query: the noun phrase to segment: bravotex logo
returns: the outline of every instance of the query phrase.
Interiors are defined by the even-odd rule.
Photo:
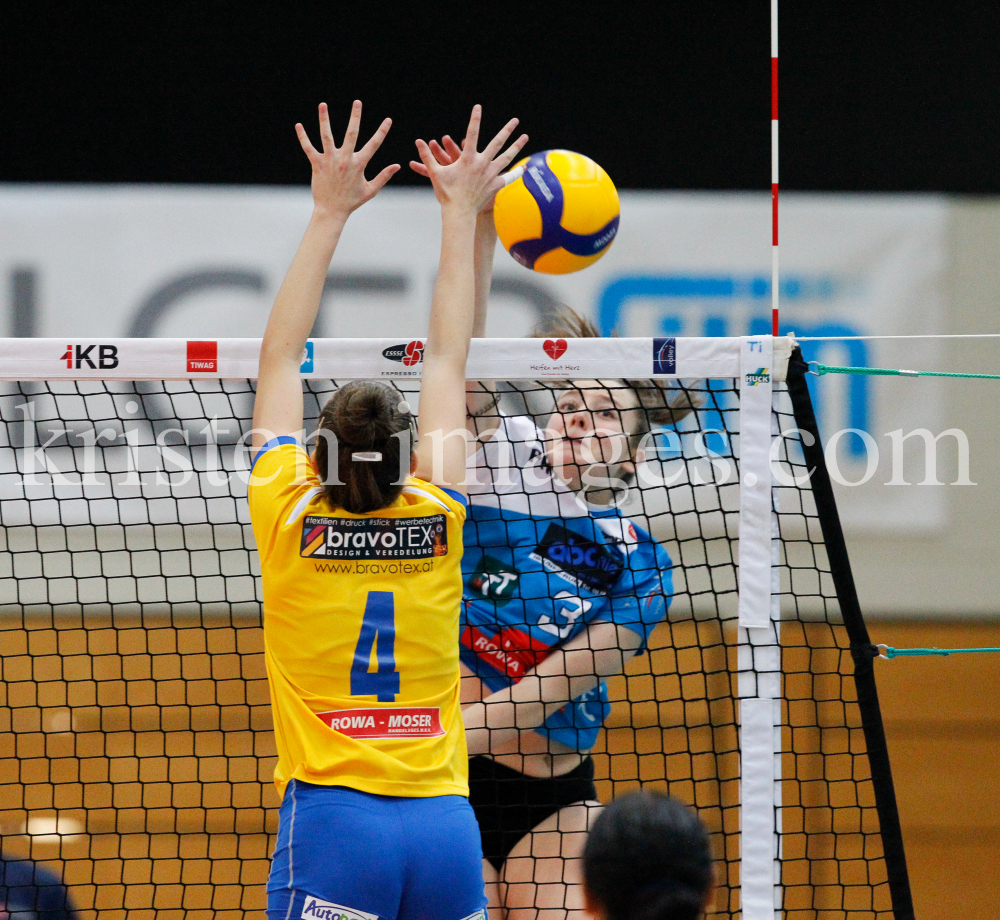
[[[409,343],[391,346],[383,350],[382,355],[386,358],[393,361],[400,362],[405,366],[413,366],[421,362],[423,357],[424,342],[420,340],[414,340]]]
[[[354,519],[307,515],[303,520],[300,547],[300,557],[364,560],[391,559],[424,559],[447,555],[448,545],[446,517],[442,514],[413,518],[374,518]]]
[[[750,386],[754,386],[763,383],[769,383],[771,380],[769,372],[769,368],[761,367],[755,372],[746,374],[746,383]]]
[[[307,895],[305,899],[301,916],[302,920],[378,920],[378,915],[372,914],[326,901]]]
[[[187,372],[196,372],[214,373],[218,371],[218,357],[217,353],[218,347],[216,341],[187,341]]]
[[[117,346],[108,344],[78,345],[68,345],[60,360],[66,361],[66,367],[72,369],[79,369],[84,367],[94,369],[114,369],[119,365]]]

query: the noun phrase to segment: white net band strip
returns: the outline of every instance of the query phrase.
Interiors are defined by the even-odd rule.
[[[740,374],[740,338],[661,338],[561,339],[477,339],[472,342],[467,369],[468,378],[505,380],[559,378],[737,378]],[[117,380],[256,379],[261,339],[79,339],[67,338],[0,339],[0,379],[16,381],[71,379]],[[303,378],[346,380],[364,378],[404,379],[420,377],[424,338],[399,336],[385,339],[317,339],[308,341],[302,364]],[[794,340],[782,337],[774,342],[775,379],[782,382]]]

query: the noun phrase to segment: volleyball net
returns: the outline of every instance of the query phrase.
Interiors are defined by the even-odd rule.
[[[0,708],[0,842],[6,857],[30,857],[58,869],[82,918],[264,918],[266,877],[277,828],[276,759],[263,652],[260,574],[246,503],[257,340],[76,342],[0,339],[0,640],[3,674]],[[713,834],[722,872],[712,917],[904,918],[912,914],[891,778],[872,672],[872,651],[859,609],[800,356],[786,340],[756,339],[484,340],[473,342],[469,378],[497,381],[500,411],[546,425],[561,381],[660,379],[695,409],[673,427],[651,432],[620,511],[670,555],[669,606],[643,653],[607,682],[611,709],[593,749],[600,800],[643,786],[662,789],[694,806]],[[388,380],[419,410],[420,341],[315,340],[302,358],[308,432],[339,381],[365,376]]]

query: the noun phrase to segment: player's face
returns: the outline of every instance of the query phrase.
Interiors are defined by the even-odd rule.
[[[634,467],[630,453],[629,435],[636,430],[639,421],[638,398],[632,389],[617,381],[577,381],[574,388],[560,391],[556,401],[556,408],[547,425],[549,441],[548,458],[556,473],[574,490],[582,488],[584,471],[596,478],[616,477]]]

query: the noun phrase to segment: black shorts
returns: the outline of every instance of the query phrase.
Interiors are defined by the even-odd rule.
[[[499,872],[512,848],[540,823],[565,806],[597,798],[594,782],[594,762],[588,755],[575,770],[562,776],[539,778],[527,776],[483,756],[470,758],[469,766],[470,801],[479,824],[483,855]]]

